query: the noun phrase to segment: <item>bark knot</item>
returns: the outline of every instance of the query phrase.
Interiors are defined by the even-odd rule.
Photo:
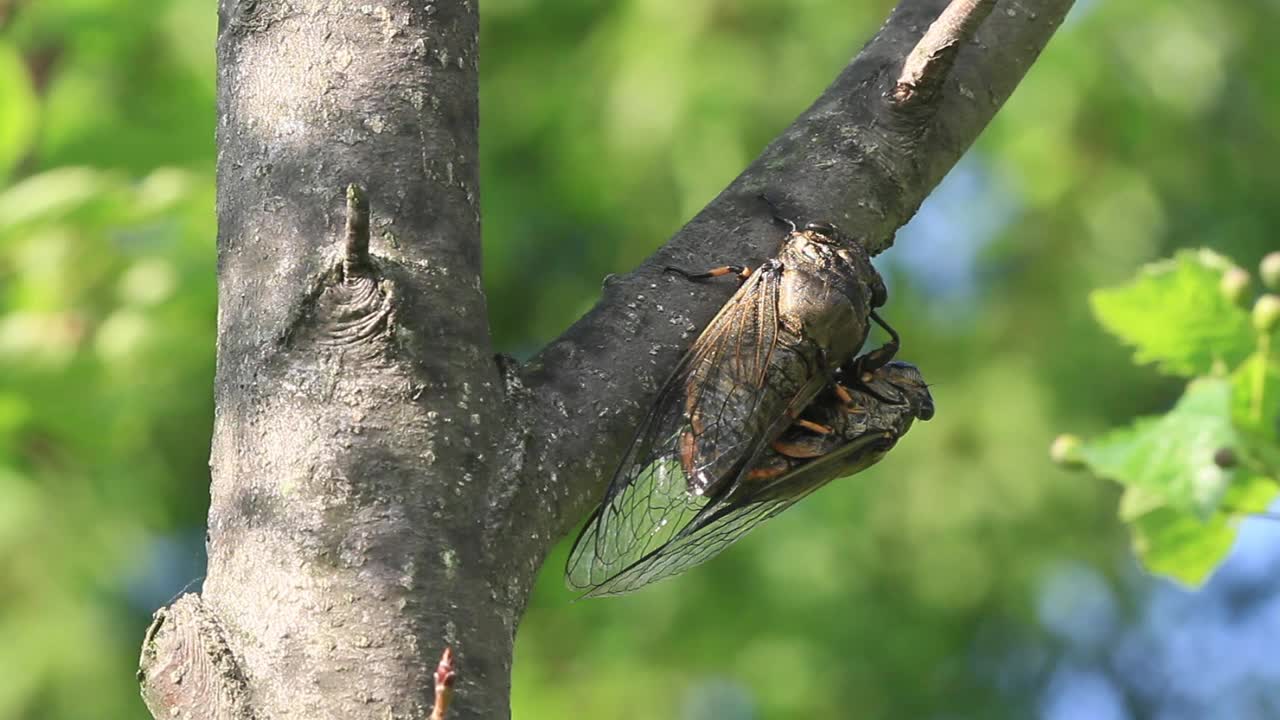
[[[335,346],[359,345],[383,335],[389,330],[392,313],[392,284],[388,281],[379,281],[373,278],[349,275],[343,279],[326,287],[317,300],[314,314],[320,331],[319,342],[324,345]]]
[[[386,279],[369,251],[370,231],[370,215],[367,197],[359,186],[351,184],[346,189],[346,215],[345,232],[340,247],[340,258],[318,278],[304,303],[302,318],[309,318],[318,344],[333,347],[359,346],[389,334],[394,316],[394,285],[390,279]]]
[[[249,703],[246,682],[216,620],[197,594],[185,594],[168,607],[157,611],[144,641],[138,672],[144,702],[155,717],[197,717],[218,720],[253,720],[254,714]]]

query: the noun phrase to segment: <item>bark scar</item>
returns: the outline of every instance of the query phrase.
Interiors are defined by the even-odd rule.
[[[370,212],[367,197],[357,184],[347,186],[345,230],[340,248],[340,258],[313,280],[300,305],[300,309],[284,335],[284,344],[291,344],[294,337],[300,334],[323,346],[358,346],[389,336],[394,325],[395,287],[390,278],[384,278],[377,261],[369,252],[370,236]]]
[[[338,268],[338,278],[322,291],[316,302],[316,315],[321,324],[320,343],[326,345],[349,345],[360,344],[383,335],[390,327],[393,294],[391,282],[379,279],[376,265],[369,253],[370,233],[370,212],[368,199],[363,189],[353,183],[346,188],[346,219],[341,262]]]
[[[154,717],[198,717],[216,720],[253,720],[254,714],[249,703],[247,684],[215,618],[196,594],[185,594],[169,607],[157,611],[145,637],[137,675],[145,703]]]

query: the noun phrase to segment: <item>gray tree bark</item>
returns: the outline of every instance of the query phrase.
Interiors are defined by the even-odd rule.
[[[759,261],[775,252],[781,236],[755,200],[765,190],[800,220],[830,220],[881,252],[1008,97],[1070,8],[1071,0],[932,0],[906,0],[822,96],[720,195],[639,268],[608,283],[598,305],[524,367],[492,355],[481,281],[477,133],[477,6],[472,0],[375,0],[369,4],[302,0],[222,0],[219,10],[218,265],[220,295],[208,574],[202,590],[159,611],[145,641],[139,675],[147,705],[156,717],[259,718],[426,718],[433,704],[432,670],[446,645],[458,655],[451,718],[508,718],[512,646],[535,574],[552,545],[591,508],[656,386],[731,289],[691,288],[661,276],[660,266]]]

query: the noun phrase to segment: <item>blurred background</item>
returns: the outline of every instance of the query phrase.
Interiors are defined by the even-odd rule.
[[[1051,466],[1046,449],[1058,431],[1088,433],[1171,406],[1183,383],[1140,367],[1090,319],[1085,294],[1181,247],[1211,246],[1249,269],[1280,241],[1280,56],[1274,50],[1280,3],[1082,0],[1005,109],[878,263],[891,282],[889,316],[907,340],[902,355],[922,367],[940,409],[870,473],[830,486],[700,569],[627,598],[573,603],[561,580],[564,546],[550,558],[519,634],[512,707],[517,718],[1025,718],[1110,720],[1280,718],[1280,522],[1244,521],[1231,555],[1204,587],[1193,591],[1142,573],[1116,515],[1117,486]],[[132,675],[149,613],[202,577],[216,300],[213,197],[215,4],[210,0],[0,0],[0,719],[147,718]],[[630,270],[712,197],[819,92],[884,20],[889,1],[485,0],[482,5],[482,149],[486,278],[499,349],[526,358],[595,302],[603,275]]]

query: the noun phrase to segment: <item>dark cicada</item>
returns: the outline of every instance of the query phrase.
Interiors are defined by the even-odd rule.
[[[878,462],[908,430],[915,419],[930,420],[934,413],[932,397],[918,367],[906,362],[892,361],[852,383],[851,402],[844,402],[833,389],[825,392],[807,409],[799,421],[781,435],[748,473],[740,488],[746,497],[758,499],[776,490],[789,497],[805,494],[837,477],[852,475]],[[837,381],[847,381],[842,372]]]
[[[695,342],[661,389],[606,491],[602,501],[574,545],[566,575],[571,588],[620,593],[672,573],[659,561],[668,545],[732,494],[758,460],[824,388],[832,387],[836,368],[848,364],[854,376],[873,371],[893,356],[898,339],[854,362],[853,355],[867,338],[870,320],[880,321],[873,309],[885,303],[885,289],[864,248],[831,226],[814,224],[788,234],[778,255],[752,273],[732,266],[686,277],[701,279],[735,271],[747,278]],[[623,577],[644,577],[623,587]]]
[[[704,497],[695,511],[690,498],[677,498],[659,493],[649,498],[649,503],[629,510],[643,517],[646,512],[666,513],[665,506],[688,503],[690,516],[677,531],[664,533],[662,529],[619,517],[616,527],[630,531],[651,533],[665,538],[662,544],[618,572],[596,581],[590,574],[590,561],[600,553],[594,543],[616,541],[594,532],[584,532],[571,552],[568,579],[575,589],[588,589],[587,597],[627,593],[661,578],[671,576],[710,559],[753,528],[834,479],[855,474],[878,462],[908,430],[915,419],[930,420],[934,411],[932,397],[916,366],[895,360],[875,370],[863,371],[865,380],[851,384],[849,403],[832,388],[821,393],[800,418],[766,449],[752,468],[727,492],[712,498]],[[598,525],[601,509],[588,526]]]

